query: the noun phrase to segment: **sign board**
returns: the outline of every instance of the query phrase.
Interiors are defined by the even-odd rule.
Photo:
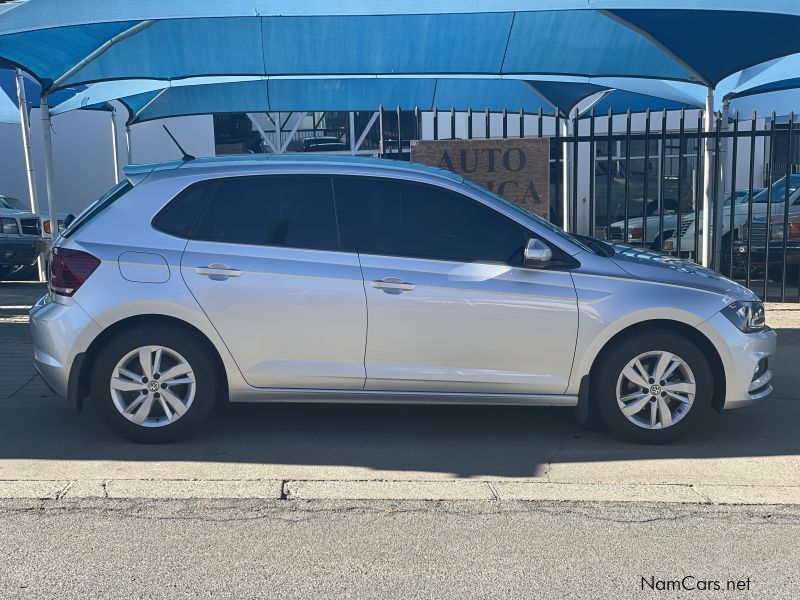
[[[539,216],[549,220],[549,171],[550,141],[545,138],[525,139],[487,139],[420,141],[411,147],[411,161],[449,170],[462,176]]]

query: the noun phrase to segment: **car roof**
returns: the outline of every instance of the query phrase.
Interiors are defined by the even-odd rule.
[[[412,162],[378,158],[308,153],[297,153],[280,155],[268,154],[252,154],[197,158],[189,161],[176,161],[126,166],[124,170],[127,177],[135,183],[151,173],[172,171],[184,173],[188,170],[206,170],[217,174],[221,168],[254,167],[261,165],[265,167],[295,165],[299,166],[322,165],[333,167],[354,167],[379,170],[383,172],[389,171],[425,174],[462,183],[464,178],[450,171]]]

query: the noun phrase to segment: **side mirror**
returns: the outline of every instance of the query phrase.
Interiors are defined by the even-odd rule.
[[[67,215],[63,221],[63,227],[67,227],[76,219],[75,215],[71,213]]]
[[[545,243],[538,239],[532,237],[528,242],[524,251],[524,261],[526,265],[535,266],[542,266],[552,260],[552,251]]]

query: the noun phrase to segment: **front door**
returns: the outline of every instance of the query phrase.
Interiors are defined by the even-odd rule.
[[[478,393],[564,394],[574,358],[578,322],[577,299],[571,276],[568,271],[525,269],[521,254],[531,234],[526,228],[482,203],[450,190],[424,184],[389,179],[336,177],[335,194],[347,230],[358,248],[367,293],[368,323],[366,358],[367,389]]]
[[[367,319],[365,294],[357,254],[341,250],[330,177],[309,175],[278,175],[228,178],[220,180],[197,223],[182,260],[181,269],[184,280],[229,349],[248,384],[258,387],[283,388],[362,389],[365,381],[364,358]]]

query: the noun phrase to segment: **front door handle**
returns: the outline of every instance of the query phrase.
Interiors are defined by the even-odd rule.
[[[217,281],[223,281],[231,277],[237,277],[241,276],[242,272],[241,270],[234,269],[227,265],[214,263],[204,267],[197,267],[195,270],[197,274],[207,276],[211,279]]]
[[[393,277],[387,277],[382,280],[376,280],[371,282],[372,287],[383,290],[384,292],[392,294],[398,294],[407,291],[411,291],[415,289],[415,285],[404,281],[399,278]]]

